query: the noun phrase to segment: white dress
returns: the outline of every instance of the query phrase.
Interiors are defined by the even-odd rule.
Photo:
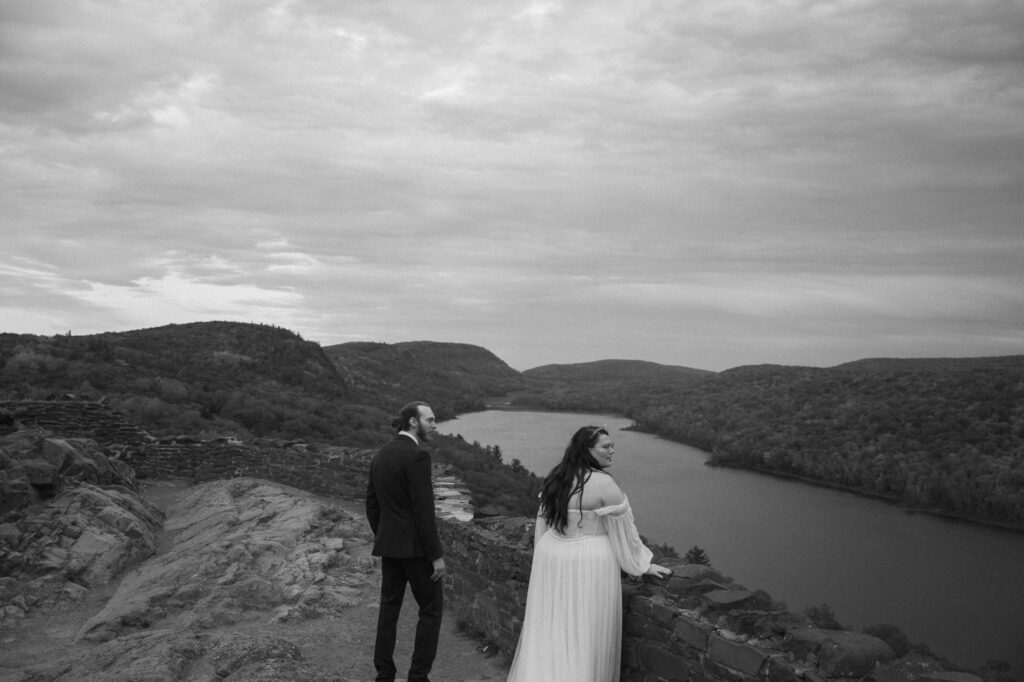
[[[523,628],[507,682],[618,682],[620,678],[622,619],[620,569],[632,575],[643,575],[650,566],[653,553],[641,543],[627,498],[620,504],[582,512],[570,508],[568,524],[563,535],[549,528],[535,543]]]

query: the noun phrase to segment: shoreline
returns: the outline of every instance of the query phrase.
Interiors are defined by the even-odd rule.
[[[838,484],[831,483],[796,474],[791,474],[765,469],[711,461],[714,455],[704,447],[645,428],[634,423],[622,430],[644,433],[675,442],[707,452],[708,458],[704,463],[708,466],[740,470],[798,482],[817,487],[841,491],[893,505],[909,513],[919,513],[944,519],[1024,535],[1024,525],[1017,525],[1010,523],[960,515],[939,509],[914,506],[897,497],[888,496]],[[623,419],[632,419],[619,413],[592,412],[584,409],[562,410],[555,410],[532,406],[520,406],[507,403],[487,402],[484,410],[474,410],[463,414],[490,410],[516,412],[538,412],[563,413],[586,412],[592,414],[605,414]]]

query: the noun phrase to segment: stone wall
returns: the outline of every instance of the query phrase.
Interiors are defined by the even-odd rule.
[[[446,550],[446,603],[458,621],[465,629],[486,639],[499,652],[510,656],[514,651],[522,621],[531,566],[533,525],[528,518],[478,518],[468,523],[444,522],[439,528]]]
[[[253,444],[231,445],[223,439],[201,442],[190,439],[159,441],[126,420],[123,415],[101,403],[65,400],[46,401],[0,402],[0,409],[10,414],[21,427],[32,427],[52,432],[66,438],[91,438],[104,446],[107,451],[132,467],[139,478],[181,477],[196,482],[243,476],[262,478],[324,494],[361,497],[365,494],[366,476],[373,452],[365,449],[288,443],[277,441],[259,441]]]
[[[129,423],[124,416],[103,403],[66,400],[52,401],[0,401],[0,410],[7,413],[16,421],[27,427],[34,427],[54,431],[66,438],[88,437],[103,443],[142,444],[152,439],[136,426]]]
[[[365,449],[333,447],[322,449],[285,446],[235,446],[218,443],[181,443],[161,444],[152,443],[121,449],[121,458],[133,467],[140,478],[181,477],[196,482],[243,476],[267,479],[320,494],[359,498],[364,495],[370,458],[373,452]]]
[[[864,678],[877,682],[922,680],[938,682],[979,682],[981,677],[961,672],[945,672],[953,667],[921,651],[893,652],[900,647],[867,634],[809,627],[805,618],[789,613],[762,591],[748,590],[710,566],[674,565],[674,575],[666,580],[624,578],[623,682],[670,682],[678,680],[725,682],[848,679]],[[210,443],[156,443],[145,435],[132,441],[132,431],[103,425],[110,412],[92,407],[77,412],[67,402],[59,410],[39,407],[41,416],[35,423],[61,434],[93,437],[115,451],[143,477],[184,477],[196,482],[238,476],[264,478],[323,494],[362,498],[372,450],[278,446],[255,447]],[[439,525],[447,550],[446,600],[455,617],[468,630],[488,639],[497,651],[512,655],[522,623],[532,554],[532,520],[523,518],[479,518],[466,522],[449,515]],[[23,403],[0,406],[15,413],[21,423],[37,408]],[[68,419],[67,432],[59,419]]]
[[[623,577],[623,682],[737,682],[756,681],[784,682],[863,679],[878,682],[925,680],[935,682],[980,682],[980,676],[962,672],[946,672],[953,666],[924,652],[901,650],[901,657],[883,640],[863,633],[809,627],[805,618],[788,612],[762,591],[746,589],[710,566],[679,564],[667,559],[661,562],[674,568],[670,579]],[[447,605],[466,630],[488,639],[491,647],[511,657],[522,625],[532,553],[533,523],[527,518],[478,518],[469,523],[443,522],[441,530],[447,550]]]

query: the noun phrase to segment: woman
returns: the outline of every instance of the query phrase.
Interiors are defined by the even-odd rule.
[[[524,623],[507,682],[615,682],[619,681],[622,619],[620,569],[634,576],[646,574],[665,578],[671,570],[651,563],[652,552],[641,543],[627,498],[607,472],[614,454],[614,445],[605,427],[590,426],[579,429],[573,436],[561,461],[544,480],[536,525],[534,551]]]

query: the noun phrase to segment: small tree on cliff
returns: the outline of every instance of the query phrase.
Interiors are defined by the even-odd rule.
[[[700,547],[695,545],[687,551],[683,558],[683,562],[686,564],[693,564],[710,565],[710,560],[706,552]]]

